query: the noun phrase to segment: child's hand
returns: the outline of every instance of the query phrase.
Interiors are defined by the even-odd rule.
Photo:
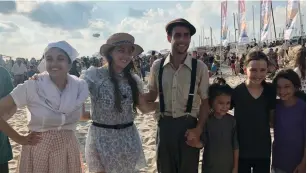
[[[199,149],[203,148],[203,145],[199,139],[198,140],[194,139],[195,140],[187,140],[186,143],[188,145],[195,148],[199,148]]]
[[[237,168],[233,168],[232,173],[238,173],[238,169]]]

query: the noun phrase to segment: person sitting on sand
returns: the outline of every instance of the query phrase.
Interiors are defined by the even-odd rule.
[[[125,33],[116,33],[109,37],[106,43],[101,46],[100,50],[100,54],[106,57],[108,64],[100,68],[87,70],[82,77],[88,83],[91,100],[91,113],[92,124],[89,128],[85,149],[85,157],[90,172],[101,173],[132,173],[146,166],[145,156],[142,148],[142,144],[136,127],[134,121],[137,108],[143,112],[154,111],[157,107],[155,103],[149,103],[145,102],[142,95],[143,91],[143,83],[139,76],[132,72],[133,64],[132,58],[142,53],[143,49],[138,45],[134,43],[135,39],[132,35]]]
[[[5,111],[25,106],[29,109],[28,119],[29,121],[28,126],[30,134],[26,136],[22,136],[15,131],[7,122],[0,118],[0,130],[13,140],[22,145],[22,149],[17,171],[17,173],[82,173],[81,159],[78,142],[76,137],[74,131],[82,113],[82,105],[88,97],[88,88],[86,82],[68,74],[70,68],[73,61],[77,58],[78,54],[76,50],[64,40],[59,42],[51,43],[46,47],[44,54],[44,59],[39,66],[42,73],[38,75],[36,80],[28,80],[23,84],[19,85],[7,96],[0,100],[0,117],[2,117]]]

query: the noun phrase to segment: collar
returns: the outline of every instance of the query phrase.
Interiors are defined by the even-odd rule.
[[[192,55],[191,57],[188,53],[187,56],[185,59],[184,63],[182,63],[192,70]],[[170,58],[171,54],[169,54],[166,58],[164,62],[163,67],[170,63]]]

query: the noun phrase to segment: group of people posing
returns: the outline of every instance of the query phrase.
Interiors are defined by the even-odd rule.
[[[138,75],[132,72],[133,66],[132,58],[144,52],[142,47],[136,44],[133,36],[127,33],[116,33],[110,36],[105,44],[100,47],[100,54],[106,57],[107,65],[97,68],[89,68],[80,78],[67,74],[79,53],[65,40],[48,44],[44,52],[44,58],[40,65],[41,73],[13,89],[8,72],[1,66],[0,99],[0,172],[9,173],[8,161],[12,159],[12,151],[8,137],[22,145],[17,172],[22,173],[79,173],[84,172],[79,146],[74,131],[79,120],[92,120],[86,141],[85,158],[90,173],[132,173],[147,166],[141,142],[134,120],[138,109],[143,113],[156,111],[157,129],[156,145],[157,169],[159,173],[198,173],[200,148],[204,148],[202,166],[202,173],[252,173],[270,173],[271,169],[276,173],[305,173],[306,105],[304,95],[301,91],[301,78],[305,78],[305,67],[299,67],[300,77],[292,69],[284,69],[277,73],[272,83],[267,83],[265,80],[268,69],[268,58],[262,51],[252,51],[247,54],[244,66],[247,80],[232,89],[223,78],[216,78],[213,84],[209,84],[208,68],[202,61],[198,60],[187,53],[192,37],[196,32],[195,27],[185,19],[176,19],[166,24],[167,39],[171,45],[171,53],[165,58],[157,59],[151,66],[148,88],[150,92],[144,93],[143,82]],[[16,111],[15,110],[24,106],[29,110],[28,119],[29,135],[22,136],[6,122]],[[89,96],[91,100],[91,112],[86,112],[84,103]],[[271,166],[271,144],[270,127],[274,128],[274,138]],[[306,57],[306,51],[302,49],[297,56]],[[227,114],[234,107],[234,116]]]

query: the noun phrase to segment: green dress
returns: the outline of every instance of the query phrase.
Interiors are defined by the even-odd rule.
[[[13,157],[12,150],[8,137],[0,131],[0,164],[2,164],[6,163],[12,159]],[[11,79],[11,77],[9,73],[4,67],[0,66],[0,99],[8,95],[13,89],[13,85]]]

